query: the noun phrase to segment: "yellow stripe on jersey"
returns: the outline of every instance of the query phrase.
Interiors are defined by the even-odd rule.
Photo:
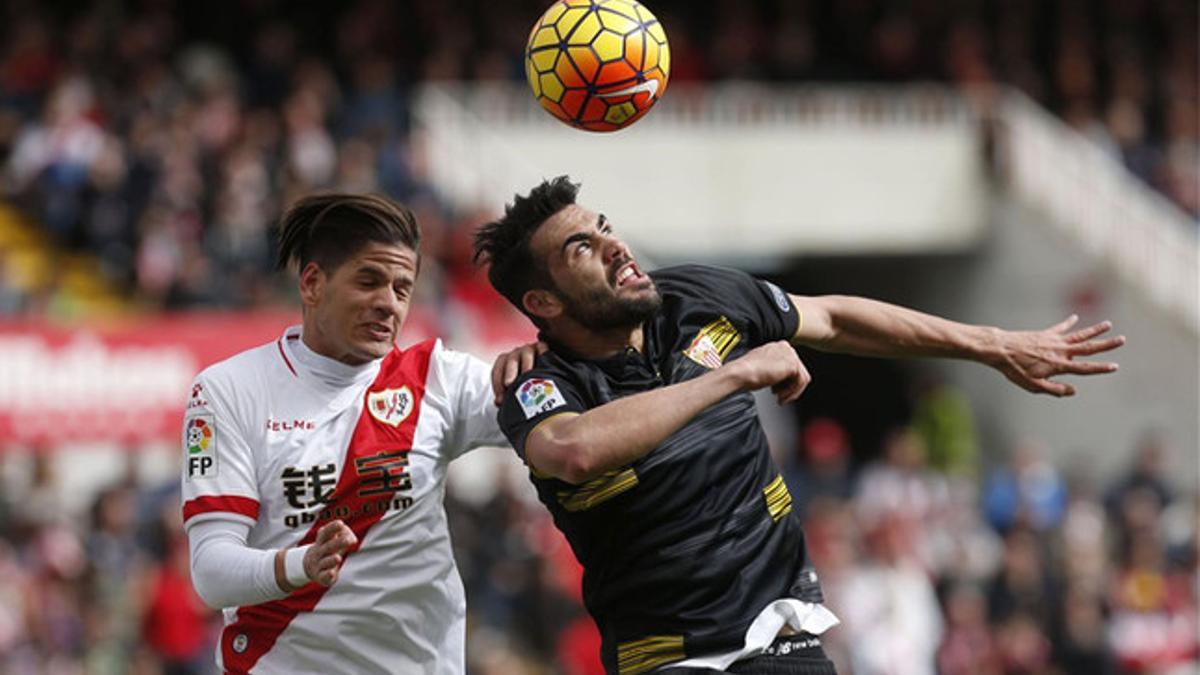
[[[586,482],[573,490],[564,490],[557,493],[558,502],[568,511],[575,512],[589,509],[610,499],[632,488],[638,484],[638,478],[633,468],[627,468],[610,471]]]
[[[622,643],[617,646],[618,675],[640,675],[667,663],[681,660],[686,657],[683,648],[683,637],[679,635],[659,635]]]
[[[775,523],[783,517],[792,510],[792,498],[781,476],[777,476],[763,491],[768,511]]]
[[[581,414],[577,412],[565,411],[548,416],[537,423],[525,436],[527,445],[529,439],[535,431],[551,420],[565,415],[574,416]],[[532,476],[538,479],[544,480],[554,477],[549,474],[544,473],[537,469],[528,459],[526,453],[525,462]]]
[[[700,333],[708,335],[723,362],[734,346],[740,341],[741,336],[729,320],[722,315],[719,319],[707,325]]]
[[[720,366],[742,337],[727,317],[722,316],[702,327],[683,354],[695,362],[708,368],[714,369]]]

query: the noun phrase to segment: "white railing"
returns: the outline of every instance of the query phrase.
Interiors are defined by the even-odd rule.
[[[781,127],[800,129],[919,128],[933,126],[978,127],[978,115],[958,91],[939,85],[912,85],[901,88],[869,86],[783,86],[743,82],[707,86],[675,85],[638,126],[638,131],[650,128],[684,129],[749,127],[759,130]],[[479,196],[495,194],[494,186],[509,186],[513,175],[538,175],[538,168],[525,159],[521,148],[509,142],[504,131],[516,128],[561,132],[565,127],[535,104],[527,87],[518,83],[440,83],[421,86],[415,99],[414,111],[434,182],[452,202],[473,206]],[[505,169],[473,162],[483,145],[505,148]]]
[[[1182,320],[1193,333],[1200,332],[1200,238],[1196,224],[1187,214],[1132,175],[1120,161],[1016,91],[1009,91],[1002,96],[995,111],[1001,160],[1011,192],[1019,200],[1045,214],[1049,222],[1069,236],[1090,255],[1111,265],[1124,280],[1143,290],[1154,303]]]
[[[945,87],[921,86],[903,89],[776,87],[741,83],[702,88],[674,87],[646,118],[620,133],[596,134],[570,129],[540,109],[523,85],[430,86],[416,99],[417,143],[430,179],[451,202],[467,209],[494,208],[543,179],[564,174],[584,183],[588,202],[603,205],[644,253],[674,254],[692,259],[712,259],[715,255],[750,257],[826,254],[884,254],[964,251],[978,244],[986,225],[987,183],[983,156],[979,151],[979,121],[963,98]]]
[[[806,85],[780,85],[749,82],[734,82],[702,86],[687,84],[670,86],[667,94],[638,126],[672,126],[736,124],[760,126],[783,125],[859,126],[945,124],[952,122],[973,122],[977,119],[971,106],[957,90],[942,85],[918,84],[901,87]],[[450,102],[464,109],[481,113],[480,119],[506,126],[527,124],[552,127],[561,123],[551,119],[532,99],[527,87],[510,83],[440,83],[422,86],[418,99],[418,113],[425,104],[441,105]]]

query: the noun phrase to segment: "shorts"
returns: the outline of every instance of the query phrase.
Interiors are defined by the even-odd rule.
[[[836,675],[835,667],[825,654],[821,646],[819,637],[806,633],[778,637],[762,654],[732,663],[725,672],[738,675]],[[667,667],[654,672],[654,675],[714,675],[719,672],[711,669],[682,667],[675,668]]]

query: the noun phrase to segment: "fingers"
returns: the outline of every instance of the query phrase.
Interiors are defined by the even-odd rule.
[[[1067,341],[1071,343],[1083,342],[1106,332],[1112,328],[1112,322],[1107,320],[1074,332],[1066,336]]]
[[[493,366],[492,375],[492,386],[495,405],[500,406],[503,401],[503,396],[506,389],[516,378],[519,373],[520,355],[511,350],[499,356]]]
[[[340,531],[339,526],[345,527],[345,525],[341,520],[336,520],[325,524],[318,531],[315,542],[319,546],[324,545],[336,536]]]
[[[329,585],[336,581],[338,570],[344,559],[346,552],[359,541],[357,536],[343,521],[337,520],[326,524],[319,529],[314,544],[305,556],[305,571],[311,579],[323,585]]]
[[[358,542],[357,536],[341,519],[325,524],[318,532],[316,543],[318,547],[323,547],[323,551],[329,553],[341,553]]]
[[[521,348],[520,357],[520,365],[519,372],[522,373],[526,372],[533,368],[534,362],[537,354],[534,348],[527,346]],[[513,379],[505,382],[506,387],[511,384],[515,379],[515,374]]]
[[[1038,387],[1035,391],[1041,393],[1046,393],[1058,397],[1065,397],[1074,396],[1076,392],[1075,388],[1071,385],[1046,379],[1036,380],[1033,383]]]
[[[1067,353],[1073,356],[1082,356],[1091,355],[1112,350],[1117,348],[1125,344],[1126,340],[1124,336],[1114,336],[1114,337],[1098,340],[1093,340],[1072,345],[1066,349]]]
[[[548,350],[548,345],[542,342],[527,344],[499,356],[493,365],[492,376],[492,385],[494,397],[494,403],[499,407],[502,403],[505,390],[514,383],[519,375],[532,369],[538,355],[544,353]]]
[[[504,369],[503,383],[506,388],[509,385],[515,380],[521,369],[520,368],[521,363],[519,354],[514,356],[511,352],[506,355],[506,361]]]
[[[797,357],[795,363],[796,369],[792,374],[776,383],[771,388],[777,399],[778,405],[784,405],[793,402],[799,398],[811,381],[811,376],[801,360]]]
[[[778,400],[781,405],[790,403],[796,401],[806,389],[811,382],[812,378],[802,361],[797,360],[799,371],[793,380],[791,390]]]
[[[1117,363],[1113,362],[1100,362],[1078,361],[1069,360],[1061,362],[1058,364],[1058,372],[1066,374],[1088,375],[1110,373],[1116,371],[1119,367]]]
[[[1050,332],[1064,333],[1077,323],[1079,317],[1075,314],[1072,314],[1062,321],[1048,329]]]
[[[491,376],[491,381],[495,403],[498,407],[502,401],[502,396],[505,388],[503,381],[504,375],[502,362],[498,359],[493,365]]]

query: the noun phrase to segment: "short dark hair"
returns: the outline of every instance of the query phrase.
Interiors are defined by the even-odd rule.
[[[304,197],[293,204],[283,216],[280,223],[277,266],[282,269],[294,261],[301,270],[311,261],[315,262],[327,273],[331,273],[368,243],[380,243],[405,246],[419,254],[420,231],[414,215],[408,208],[386,197],[369,194],[326,193]]]
[[[554,289],[547,267],[533,256],[530,246],[531,237],[543,223],[569,205],[575,204],[580,184],[571,182],[568,176],[564,175],[543,182],[531,190],[527,196],[515,195],[513,203],[505,205],[504,217],[480,226],[474,237],[474,258],[476,263],[489,262],[488,278],[494,288],[538,325],[542,325],[540,318],[530,315],[524,308],[522,298],[527,291],[539,288]]]

